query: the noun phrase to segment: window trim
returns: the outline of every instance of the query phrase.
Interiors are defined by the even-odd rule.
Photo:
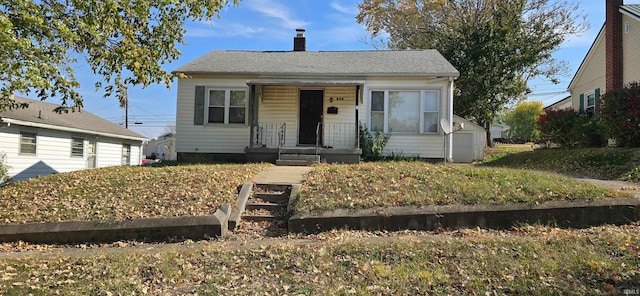
[[[38,138],[37,133],[33,132],[28,132],[22,131],[20,132],[19,145],[19,155],[29,155],[33,156],[37,155]],[[31,136],[32,134],[33,142],[34,143],[25,143],[23,142],[23,138],[28,135]],[[28,145],[33,146],[33,153],[29,152],[25,152],[23,149],[23,145]]]
[[[212,125],[210,124],[218,125],[222,124],[227,125],[246,125],[247,121],[249,89],[240,87],[207,87],[205,93],[204,124],[207,125]],[[230,108],[240,108],[240,106],[231,106],[231,91],[242,91],[245,93],[244,116],[244,120],[242,123],[238,123],[230,122]],[[224,91],[225,94],[224,99],[224,106],[211,106],[210,103],[210,97],[211,91]],[[223,122],[209,122],[209,111],[211,107],[215,107],[217,108],[224,107],[223,115],[224,117]]]
[[[73,137],[71,139],[71,146],[70,157],[73,158],[84,158],[84,140],[83,138]],[[74,143],[78,143],[75,141],[80,141],[80,150],[81,154],[80,155],[76,154],[74,154]]]
[[[372,113],[381,111],[372,111],[372,92],[383,92],[384,94],[383,112],[384,116],[383,128],[382,132],[386,134],[411,135],[435,135],[441,133],[441,129],[438,125],[436,132],[431,132],[425,131],[424,115],[428,112],[437,114],[438,120],[442,117],[441,113],[442,97],[443,92],[442,88],[422,88],[418,89],[404,88],[394,88],[391,87],[387,88],[370,88],[368,91],[369,100],[368,104],[367,125],[369,131],[373,132],[371,124]],[[420,102],[418,118],[419,116],[419,128],[417,132],[397,132],[389,131],[389,92],[419,92]],[[426,93],[433,92],[437,94],[436,111],[425,111],[426,99]]]

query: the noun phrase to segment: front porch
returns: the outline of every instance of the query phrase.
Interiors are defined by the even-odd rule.
[[[321,162],[336,163],[359,163],[360,156],[363,152],[359,147],[359,131],[356,124],[337,124],[319,123],[316,129],[316,144],[306,144],[304,145],[287,143],[287,132],[292,128],[287,128],[287,123],[270,123],[262,122],[251,126],[252,134],[251,145],[245,149],[246,157],[247,162],[268,162],[275,163],[286,155],[300,155],[317,156]]]
[[[248,119],[250,130],[250,144],[245,148],[246,160],[251,162],[258,161],[272,162],[293,157],[311,156],[308,159],[332,163],[358,163],[362,152],[359,146],[358,105],[362,102],[362,82],[343,81],[249,81]]]

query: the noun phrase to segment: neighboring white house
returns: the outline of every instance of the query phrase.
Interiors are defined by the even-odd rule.
[[[399,152],[424,158],[452,158],[452,134],[445,137],[439,123],[443,117],[451,125],[453,121],[453,82],[460,74],[437,50],[371,51],[306,51],[303,30],[298,30],[293,51],[213,51],[172,71],[188,76],[178,80],[176,127],[176,150],[179,161],[214,159],[245,161],[275,161],[281,153],[317,154],[326,162],[358,163],[360,154],[358,124],[362,123],[371,131],[380,131],[390,136],[385,152]],[[447,151],[442,150],[446,140]]]
[[[582,112],[595,112],[598,108],[600,95],[609,90],[622,88],[626,84],[633,81],[640,81],[640,4],[624,5],[622,0],[605,0],[605,6],[606,20],[568,87],[571,94],[571,107],[575,110]]]
[[[150,140],[145,146],[144,144],[143,152],[146,157],[150,157],[154,154],[156,155],[156,159],[167,160],[177,160],[177,156],[175,148],[175,133],[167,133]]]
[[[493,140],[501,138],[506,138],[507,136],[508,131],[510,130],[510,126],[505,124],[497,123],[492,123],[491,126],[491,134],[492,140]]]
[[[0,112],[0,153],[6,156],[5,165],[9,166],[9,175],[12,181],[18,181],[33,177],[57,173],[100,167],[123,165],[137,165],[141,163],[142,154],[141,145],[146,138],[136,133],[83,110],[75,112],[58,114],[52,111],[59,105],[28,99],[15,97],[15,101],[28,103],[30,107],[23,109],[14,109]]]

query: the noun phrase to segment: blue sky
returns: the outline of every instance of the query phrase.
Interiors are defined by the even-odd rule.
[[[178,60],[165,65],[165,69],[170,71],[212,50],[224,49],[235,50],[291,50],[296,28],[306,28],[307,50],[369,50],[374,49],[364,41],[369,37],[364,27],[355,22],[358,0],[242,0],[239,5],[230,7],[222,11],[219,19],[208,22],[191,23],[187,26],[186,45],[179,47],[183,54]],[[580,7],[588,16],[590,30],[578,36],[573,36],[567,40],[556,54],[556,58],[567,61],[570,68],[568,75],[559,77],[561,83],[557,85],[541,80],[530,81],[529,85],[534,90],[530,100],[542,101],[546,106],[568,95],[560,92],[565,91],[570,81],[596,36],[604,21],[604,12],[605,0],[579,0]],[[167,90],[163,85],[151,86],[145,89],[133,88],[129,91],[129,125],[131,129],[149,138],[158,136],[164,132],[166,126],[172,125],[175,120],[177,84],[175,80],[171,88]],[[102,99],[102,94],[94,90],[93,85],[99,78],[92,75],[88,66],[79,65],[74,68],[81,85],[80,92],[84,99],[85,110],[119,124],[124,124],[124,109],[120,108],[115,98]],[[640,4],[640,0],[626,0],[625,4]]]

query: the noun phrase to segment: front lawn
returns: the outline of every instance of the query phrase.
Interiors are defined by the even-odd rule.
[[[570,179],[557,174],[500,168],[485,168],[468,165],[440,164],[432,164],[420,162],[374,162],[355,165],[335,165],[323,164],[319,165],[306,177],[300,192],[300,197],[295,211],[304,212],[318,212],[337,209],[354,209],[381,208],[399,206],[414,206],[466,204],[538,203],[555,200],[591,200],[609,197],[632,197],[627,194],[606,189],[602,187]]]
[[[148,247],[143,251],[120,249],[115,252],[87,252],[74,255],[36,256],[0,260],[0,294],[15,295],[230,295],[524,295],[596,295],[623,294],[640,288],[640,224],[621,226],[605,226],[579,230],[528,226],[509,231],[463,230],[438,234],[426,232],[381,233],[377,236],[366,232],[348,232],[340,231],[323,234],[321,240],[241,242],[221,241],[174,249]]]
[[[532,151],[514,153],[488,161],[483,165],[493,167],[504,167],[529,170],[540,170],[578,176],[583,176],[600,179],[611,180],[619,180],[636,182],[640,182],[640,149],[636,148],[584,148],[578,149],[555,148],[551,149],[539,149]]]
[[[164,216],[200,215],[213,213],[221,203],[235,203],[237,199],[237,187],[252,179],[254,175],[270,166],[269,164],[209,164],[207,165],[145,166],[124,166],[103,168],[56,174],[27,180],[0,187],[0,223],[53,222],[73,220],[101,220],[105,221]]]

